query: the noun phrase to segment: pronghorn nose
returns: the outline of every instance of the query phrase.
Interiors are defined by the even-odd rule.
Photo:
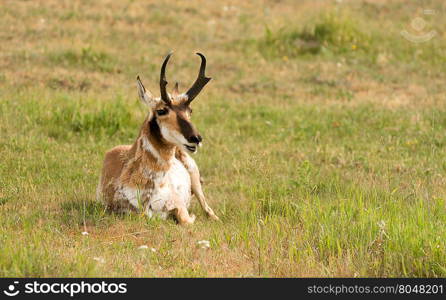
[[[197,136],[191,136],[188,140],[188,142],[198,144],[202,141],[202,137],[199,135],[195,135]]]

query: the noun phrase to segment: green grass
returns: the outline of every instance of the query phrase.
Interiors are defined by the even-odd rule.
[[[259,41],[259,51],[267,57],[297,57],[306,54],[318,54],[325,52],[340,54],[345,54],[357,49],[366,52],[371,52],[373,49],[371,44],[374,40],[364,31],[359,30],[357,25],[351,17],[343,16],[333,12],[322,15],[314,25],[309,26],[299,29],[292,26],[285,26],[274,32],[268,26],[265,31],[265,37]]]
[[[103,72],[113,72],[115,63],[110,56],[104,52],[98,52],[94,50],[90,45],[89,47],[85,47],[80,50],[80,53],[70,50],[62,51],[54,53],[50,53],[49,58],[49,65],[60,65],[65,67],[69,67],[73,68],[80,67],[85,69],[94,71],[95,70]]]
[[[399,1],[386,2],[384,10],[372,1],[315,4],[310,0],[296,4],[292,1],[237,4],[225,8],[217,3],[179,3],[107,2],[89,5],[54,2],[55,7],[10,1],[1,14],[0,24],[12,26],[11,32],[1,36],[0,95],[0,276],[175,276],[292,277],[297,276],[426,277],[446,277],[446,209],[445,178],[446,112],[441,65],[444,61],[444,19],[426,19],[439,33],[433,40],[420,45],[408,42],[399,33],[424,6],[415,1],[402,7]],[[194,226],[180,227],[171,220],[150,220],[140,214],[122,215],[110,213],[94,199],[104,152],[115,145],[133,143],[147,111],[137,100],[135,77],[140,73],[146,85],[155,95],[162,57],[171,49],[176,50],[167,75],[171,82],[178,81],[183,90],[195,79],[199,61],[193,54],[198,49],[208,56],[208,75],[214,78],[194,103],[194,122],[204,139],[204,146],[195,157],[204,179],[205,194],[222,222],[208,220],[195,200],[191,210],[198,217]],[[210,249],[202,249],[196,242],[210,240]],[[441,9],[441,1],[430,1],[431,9]]]

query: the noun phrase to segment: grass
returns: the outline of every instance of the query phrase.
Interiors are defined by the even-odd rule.
[[[289,26],[283,27],[275,32],[267,27],[265,31],[265,37],[259,41],[259,51],[267,57],[297,57],[306,54],[320,54],[323,52],[331,52],[337,54],[345,54],[357,49],[367,52],[372,50],[370,45],[373,40],[364,32],[358,30],[358,25],[353,22],[351,17],[343,16],[339,16],[338,13],[333,12],[322,15],[314,25],[301,29],[294,27],[289,28]]]
[[[91,46],[80,49],[82,50],[78,53],[72,50],[68,50],[49,54],[49,65],[60,65],[66,67],[80,67],[84,69],[95,71],[106,72],[112,72],[114,68],[114,63],[112,59],[109,55],[104,52],[98,52],[93,50]]]
[[[50,1],[43,3],[8,1],[0,15],[0,24],[9,29],[0,34],[0,156],[0,276],[60,276],[297,277],[304,276],[401,277],[446,277],[446,209],[445,177],[446,113],[443,70],[445,59],[444,19],[440,15],[442,1],[325,1],[280,1],[228,2],[225,6],[216,2],[119,2],[103,0],[97,3]],[[194,80],[200,60],[192,54],[199,49],[208,57],[208,74],[214,79],[194,103],[194,122],[206,141],[195,158],[203,175],[205,194],[222,222],[208,221],[195,200],[191,209],[198,217],[195,225],[183,228],[172,221],[150,220],[139,214],[125,215],[111,214],[93,200],[104,153],[114,145],[133,143],[146,112],[138,102],[135,81],[137,73],[156,95],[161,58],[171,49],[176,50],[167,75],[171,82],[178,81],[184,90]],[[415,44],[399,35],[415,16],[422,16],[437,35],[427,43]],[[427,4],[439,14],[430,17],[422,13]],[[203,249],[197,243],[208,239],[211,248]]]

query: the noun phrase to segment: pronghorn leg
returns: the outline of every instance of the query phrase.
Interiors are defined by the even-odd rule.
[[[202,208],[207,214],[211,218],[215,220],[219,220],[219,219],[214,212],[207,203],[202,188],[198,167],[193,159],[186,153],[182,151],[178,150],[177,153],[177,158],[183,163],[187,170],[191,178],[191,186],[193,194],[196,196]]]
[[[186,225],[195,223],[194,222],[196,217],[192,213],[190,216],[187,209],[185,206],[181,206],[176,208],[175,207],[174,214],[177,220],[181,225]]]
[[[209,217],[215,220],[219,220],[219,219],[215,214],[211,207],[207,204],[202,188],[200,180],[200,176],[197,167],[196,172],[191,172],[191,182],[192,192],[194,193],[198,200],[202,208],[207,214]]]

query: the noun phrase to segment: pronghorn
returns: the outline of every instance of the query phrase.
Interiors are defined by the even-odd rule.
[[[114,147],[106,153],[101,176],[97,191],[97,199],[102,199],[108,208],[117,211],[142,211],[149,217],[157,215],[164,219],[173,214],[180,224],[190,224],[194,222],[195,216],[188,213],[192,192],[198,198],[199,202],[209,217],[219,220],[207,203],[201,186],[199,170],[195,162],[187,152],[194,153],[201,144],[202,138],[190,120],[192,112],[190,104],[203,88],[212,79],[205,76],[206,60],[202,53],[197,53],[201,59],[201,64],[198,77],[192,86],[187,92],[179,94],[177,82],[172,94],[167,93],[165,70],[172,53],[170,53],[163,62],[160,75],[160,91],[161,97],[156,98],[145,88],[138,75],[137,80],[137,87],[140,100],[148,107],[148,113],[139,132],[137,139],[132,145],[122,145]]]

